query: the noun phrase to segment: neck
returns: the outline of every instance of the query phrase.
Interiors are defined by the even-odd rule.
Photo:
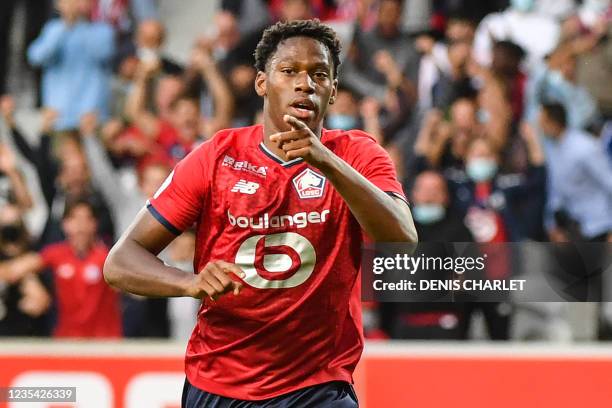
[[[557,129],[553,135],[556,140],[560,140],[562,139],[564,134],[566,130],[565,128],[559,128],[558,131]]]
[[[396,37],[399,33],[400,32],[399,27],[388,27],[382,28],[384,27],[378,26],[378,31],[381,36],[386,39],[392,39]]]
[[[93,240],[89,240],[85,242],[81,241],[70,241],[70,244],[72,248],[76,253],[78,256],[82,257],[86,255],[91,249],[93,245]]]
[[[263,136],[263,142],[266,147],[280,158],[286,161],[288,160],[285,151],[279,148],[277,144],[270,141],[270,136],[277,133],[290,131],[292,128],[287,124],[283,122],[283,126],[276,125],[270,116],[266,114],[266,108],[264,105],[264,113]],[[321,122],[315,129],[311,129],[319,138],[321,137],[322,127]]]

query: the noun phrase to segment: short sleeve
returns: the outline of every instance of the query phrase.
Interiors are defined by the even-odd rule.
[[[197,148],[180,161],[155,194],[147,203],[147,208],[154,217],[171,232],[177,235],[191,226],[202,212],[202,207],[210,188],[210,172],[206,163],[212,161],[214,156],[211,150],[211,142],[207,142]]]
[[[346,159],[358,172],[383,191],[406,202],[407,201],[401,185],[398,180],[394,164],[386,151],[374,140],[363,132],[363,136],[358,138],[351,143]]]

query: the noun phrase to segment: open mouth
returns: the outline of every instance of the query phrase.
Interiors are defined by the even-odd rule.
[[[309,119],[314,117],[315,113],[315,106],[313,102],[308,99],[301,100],[297,100],[292,103],[289,108],[290,114],[300,119]]]

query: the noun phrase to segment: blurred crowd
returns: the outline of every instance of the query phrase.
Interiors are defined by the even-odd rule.
[[[182,30],[178,26],[164,27],[154,0],[3,0],[0,7],[0,112],[4,126],[0,147],[0,335],[33,335],[63,337],[150,337],[187,339],[199,304],[193,299],[152,299],[117,293],[105,284],[101,270],[108,250],[167,177],[175,163],[220,129],[261,123],[262,101],[254,91],[253,51],[264,29],[275,21],[318,18],[337,29],[343,44],[339,94],[326,119],[325,128],[364,129],[389,151],[409,198],[421,241],[497,243],[506,242],[612,242],[612,7],[609,0],[310,0],[220,0],[211,22],[193,42],[192,54],[184,61],[172,60],[164,46],[167,30]],[[371,338],[469,338],[473,313],[483,315],[489,339],[510,339],[517,306],[504,302],[481,304],[365,304],[365,334]],[[26,108],[40,110],[41,128],[31,136],[19,122],[8,70],[16,5],[25,9],[23,50],[37,104]],[[168,264],[192,271],[194,233],[188,230],[160,255]],[[41,233],[31,232],[23,218],[38,204],[46,207],[47,218]],[[25,162],[32,166],[37,179],[27,181],[22,170]],[[610,315],[603,307],[592,315],[599,321]],[[35,203],[33,189],[40,189],[43,203]]]

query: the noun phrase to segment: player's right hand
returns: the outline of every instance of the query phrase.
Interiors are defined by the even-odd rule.
[[[243,286],[243,284],[232,279],[229,275],[232,274],[242,279],[246,276],[244,271],[234,264],[224,261],[219,260],[209,262],[198,274],[194,276],[186,291],[187,296],[202,299],[200,298],[208,297],[215,301],[218,297],[231,291],[234,295],[238,295]]]

